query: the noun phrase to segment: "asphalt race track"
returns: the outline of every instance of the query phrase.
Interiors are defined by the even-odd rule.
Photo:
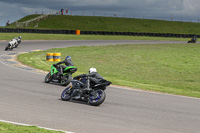
[[[13,67],[0,60],[0,120],[10,121],[60,130],[68,132],[83,133],[200,133],[200,99],[151,92],[134,90],[112,87],[108,87],[106,91],[107,96],[105,101],[100,107],[94,107],[81,102],[68,102],[60,100],[60,96],[65,87],[53,84],[48,84],[44,83],[45,74],[34,73],[29,71]],[[47,49],[57,47],[65,47],[85,45],[104,45],[127,44],[131,44],[135,43],[139,44],[146,43],[152,44],[153,43],[166,43],[166,42],[152,41],[22,41],[19,47],[10,51],[4,51],[7,41],[0,41],[0,56],[6,54],[11,54],[17,52],[27,51],[39,49]],[[176,42],[167,42],[168,43],[178,43]]]

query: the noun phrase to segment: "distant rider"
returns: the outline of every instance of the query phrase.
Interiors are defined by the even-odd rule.
[[[57,70],[58,70],[58,76],[59,76],[63,74],[63,71],[66,67],[69,67],[69,66],[74,66],[73,62],[72,63],[71,56],[66,56],[65,60],[62,61],[55,64],[53,64],[54,67],[57,67]],[[64,62],[65,66],[64,65],[60,65],[60,64],[63,64]],[[59,66],[58,65],[59,65]],[[58,66],[58,67],[57,66]]]
[[[192,39],[192,41],[196,41],[197,39],[196,35],[194,35]]]

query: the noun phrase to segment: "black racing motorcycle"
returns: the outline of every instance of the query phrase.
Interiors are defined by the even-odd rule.
[[[112,82],[106,80],[102,80],[98,82],[100,83],[94,84],[90,83],[90,78],[94,76],[90,74],[84,74],[86,75],[78,79],[75,79],[71,80],[71,83],[72,85],[68,87],[63,91],[61,95],[61,99],[65,101],[73,100],[77,100],[86,102],[93,106],[98,106],[103,103],[106,97],[106,93],[104,91],[108,85],[112,84]]]

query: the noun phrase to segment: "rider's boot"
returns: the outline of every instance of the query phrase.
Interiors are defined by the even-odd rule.
[[[58,75],[60,78],[63,74],[62,68],[60,68],[60,70],[58,71]]]
[[[80,98],[80,94],[78,89],[76,89],[72,92],[71,96],[75,98],[75,99],[79,99]]]

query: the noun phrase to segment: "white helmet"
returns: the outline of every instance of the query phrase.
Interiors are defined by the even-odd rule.
[[[96,68],[90,68],[89,71],[89,73],[96,72],[97,72]]]

